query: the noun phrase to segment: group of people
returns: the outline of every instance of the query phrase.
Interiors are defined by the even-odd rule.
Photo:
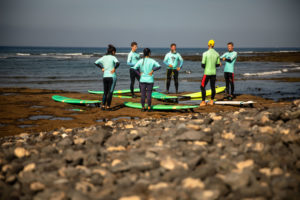
[[[206,92],[205,88],[209,81],[212,92],[211,99],[208,104],[214,105],[216,74],[216,68],[222,66],[221,60],[225,62],[224,75],[226,86],[225,95],[231,99],[234,95],[234,67],[237,57],[237,52],[234,51],[234,45],[231,41],[227,45],[228,51],[221,56],[219,54],[214,48],[215,43],[213,39],[208,42],[208,50],[202,54],[202,68],[204,68],[204,75],[203,75],[200,88],[202,93],[202,101],[199,106],[206,106]],[[161,65],[158,62],[151,58],[151,51],[148,47],[143,50],[143,57],[141,58],[139,53],[137,53],[138,45],[136,42],[131,42],[131,49],[127,59],[127,65],[129,66],[130,82],[130,88],[132,97],[135,98],[134,89],[135,80],[138,80],[141,94],[141,99],[142,111],[151,111],[151,99],[154,82],[154,71],[161,69]],[[114,89],[117,81],[116,70],[120,64],[115,56],[116,52],[116,48],[112,45],[108,45],[107,54],[95,61],[95,65],[99,67],[103,72],[103,79],[104,93],[103,95],[101,109],[106,110],[110,109]],[[183,60],[180,54],[176,50],[176,44],[172,43],[170,46],[170,51],[165,56],[163,62],[167,67],[166,93],[169,93],[170,84],[173,75],[175,85],[176,93],[178,93],[178,76],[179,72],[182,68]],[[145,102],[147,96],[147,107],[145,107]]]

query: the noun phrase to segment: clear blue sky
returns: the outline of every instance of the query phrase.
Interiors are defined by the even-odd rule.
[[[157,47],[168,47],[171,42],[176,42],[179,47],[205,47],[209,39],[213,38],[216,42],[216,47],[224,47],[227,41],[233,41],[238,47],[300,47],[300,0],[294,0],[18,0],[0,0],[0,45],[43,46],[105,47],[109,42],[119,47],[128,47],[131,41],[137,41],[140,46]]]

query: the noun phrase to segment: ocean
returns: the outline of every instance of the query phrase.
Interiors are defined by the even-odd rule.
[[[60,47],[0,47],[0,87],[21,87],[72,91],[85,93],[89,90],[103,90],[102,77],[102,71],[94,65],[93,62],[106,52],[106,48],[72,48],[68,47],[64,48]],[[300,78],[300,63],[266,62],[254,62],[237,62],[235,66],[235,94],[250,94],[276,100],[300,98],[300,81],[289,82],[284,80],[291,78]],[[180,83],[179,88],[179,92],[196,92],[200,91],[200,82],[203,75],[203,70],[200,62],[190,61],[184,61],[184,65],[179,75]],[[117,71],[117,82],[116,89],[129,89],[130,80],[129,75],[129,68],[126,64],[127,55],[131,48],[117,48],[117,52],[116,56],[121,64]],[[235,48],[239,56],[250,55],[254,53],[275,52],[300,52],[300,48]],[[163,67],[154,73],[155,79],[155,85],[159,85],[161,93],[165,91],[165,86],[166,68],[161,59],[156,59]],[[178,48],[177,51],[182,55],[200,55],[207,49],[203,48]],[[162,56],[169,52],[169,48],[151,48],[153,56]],[[222,86],[226,84],[223,81],[223,68],[217,69],[217,85]],[[227,49],[215,48],[221,55]],[[170,92],[175,92],[174,83],[172,80]],[[142,48],[139,48],[138,52],[142,52]],[[135,87],[138,87],[137,82]]]

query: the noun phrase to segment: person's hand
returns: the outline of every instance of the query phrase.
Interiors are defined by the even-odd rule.
[[[220,61],[220,66],[221,68],[222,64]]]
[[[142,76],[143,72],[140,72],[140,76]]]
[[[177,67],[177,71],[180,71],[180,67]]]
[[[172,68],[174,66],[170,64],[168,67]]]
[[[153,70],[148,74],[151,76],[153,75]]]
[[[102,68],[102,72],[104,72],[104,68]]]
[[[224,61],[227,59],[224,57],[221,59]]]
[[[112,71],[111,69],[111,74],[115,73],[115,67]]]

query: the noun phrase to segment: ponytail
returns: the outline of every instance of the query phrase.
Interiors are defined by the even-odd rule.
[[[114,51],[115,52],[116,52],[116,48],[111,44],[108,45],[106,56],[107,55],[112,55]]]
[[[150,56],[151,52],[152,51],[148,48],[145,48],[143,51],[144,57],[143,61],[143,65],[144,65],[144,61],[146,56]]]

